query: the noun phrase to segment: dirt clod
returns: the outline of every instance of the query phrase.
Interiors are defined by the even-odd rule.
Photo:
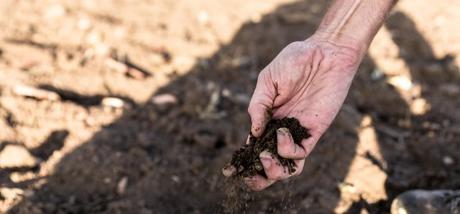
[[[302,127],[297,119],[293,118],[284,118],[282,119],[274,119],[270,120],[263,134],[258,139],[251,134],[250,139],[250,143],[245,145],[233,154],[230,164],[236,168],[236,172],[232,175],[244,177],[249,177],[258,174],[265,176],[262,164],[259,158],[260,152],[267,151],[280,161],[281,165],[287,168],[288,172],[291,173],[295,172],[296,166],[293,160],[284,158],[277,154],[277,135],[276,133],[279,128],[287,128],[291,134],[295,143],[300,145],[301,141],[311,136],[306,128]]]

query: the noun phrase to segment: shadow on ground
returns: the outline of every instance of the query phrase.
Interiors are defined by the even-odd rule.
[[[193,69],[184,76],[179,77],[153,95],[172,94],[179,98],[176,104],[156,105],[148,102],[126,112],[123,116],[97,133],[85,144],[63,158],[45,184],[9,211],[13,213],[92,213],[96,212],[117,213],[213,213],[225,211],[234,212],[284,212],[290,210],[313,213],[328,213],[341,206],[339,184],[343,182],[356,155],[361,156],[387,175],[386,192],[390,198],[407,189],[413,188],[460,187],[460,168],[455,165],[447,168],[442,161],[444,154],[460,161],[460,147],[454,143],[459,134],[449,130],[449,126],[460,123],[460,113],[452,113],[459,102],[446,103],[436,97],[443,95],[435,88],[446,82],[458,82],[459,77],[454,75],[448,58],[436,59],[429,45],[417,31],[412,21],[404,13],[394,12],[386,25],[401,51],[400,56],[408,64],[414,80],[422,86],[422,95],[432,106],[432,110],[421,116],[411,115],[407,99],[386,81],[386,77],[375,79],[370,76],[377,68],[372,59],[368,56],[361,67],[345,107],[332,127],[317,146],[301,176],[290,181],[280,183],[263,192],[241,194],[234,204],[227,196],[228,185],[219,170],[231,158],[231,153],[243,143],[249,129],[249,122],[246,110],[250,96],[255,85],[257,74],[284,46],[293,41],[305,39],[312,34],[325,11],[328,2],[307,0],[282,6],[270,14],[264,16],[260,22],[244,24],[231,42],[223,47],[211,58],[201,59]],[[379,146],[371,148],[362,155],[357,150],[361,122],[366,115],[372,119],[371,125],[377,132]],[[354,206],[345,206],[344,210],[353,213],[365,209],[374,213],[387,212],[390,200],[368,202],[362,194],[359,199],[345,199]],[[428,68],[433,66],[440,68],[434,75]],[[127,181],[126,189],[122,184],[121,180]],[[380,151],[382,158],[376,156]]]

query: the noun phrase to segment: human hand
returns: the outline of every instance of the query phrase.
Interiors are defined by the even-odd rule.
[[[267,123],[271,118],[280,119],[286,117],[292,117],[298,119],[301,125],[309,130],[311,137],[302,141],[300,145],[294,143],[288,129],[284,128],[277,129],[277,147],[278,153],[281,157],[294,160],[297,167],[295,172],[290,174],[286,167],[282,166],[277,159],[267,152],[262,152],[259,157],[263,165],[266,177],[258,175],[251,177],[245,178],[245,183],[252,189],[257,191],[265,188],[277,181],[285,179],[295,175],[299,175],[303,169],[305,159],[310,153],[321,136],[330,125],[340,109],[347,94],[353,78],[362,58],[361,52],[346,46],[339,45],[313,37],[305,41],[294,42],[285,47],[273,61],[260,72],[255,90],[248,109],[252,121],[251,132],[255,137],[259,137],[263,132]]]

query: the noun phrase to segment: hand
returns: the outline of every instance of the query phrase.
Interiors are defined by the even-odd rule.
[[[310,39],[289,44],[279,54],[259,75],[256,87],[250,103],[248,111],[250,115],[252,124],[251,131],[254,136],[259,137],[263,132],[267,123],[270,119],[270,111],[273,117],[278,119],[286,117],[293,117],[298,119],[301,125],[309,129],[311,137],[302,141],[300,146],[294,143],[288,129],[280,128],[277,132],[277,147],[279,155],[284,158],[293,159],[297,165],[295,173],[290,174],[282,165],[277,164],[278,160],[273,158],[268,152],[261,152],[260,157],[267,178],[257,175],[253,177],[245,178],[245,183],[252,189],[257,191],[265,188],[277,181],[282,180],[301,173],[305,160],[321,136],[330,125],[340,109],[347,94],[353,78],[362,58],[361,52],[355,49],[330,42],[311,37]]]

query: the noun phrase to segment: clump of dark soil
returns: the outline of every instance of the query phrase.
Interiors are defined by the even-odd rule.
[[[284,118],[282,119],[273,119],[269,121],[263,134],[258,138],[254,137],[251,133],[250,138],[250,143],[245,145],[233,154],[230,164],[236,168],[234,176],[247,177],[253,176],[257,174],[265,176],[262,164],[259,158],[259,154],[264,151],[270,152],[274,158],[277,158],[284,167],[286,167],[289,173],[295,172],[296,166],[293,160],[284,158],[278,155],[277,148],[277,129],[282,128],[287,128],[291,134],[295,143],[300,145],[302,140],[310,137],[311,136],[306,128],[302,127],[297,119],[293,118]]]

